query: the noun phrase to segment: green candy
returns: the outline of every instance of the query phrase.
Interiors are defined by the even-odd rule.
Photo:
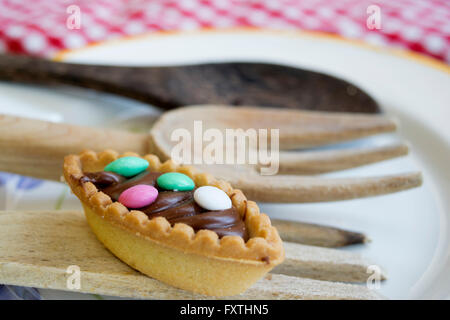
[[[158,186],[166,190],[181,191],[189,191],[194,189],[195,185],[194,181],[186,175],[181,173],[173,172],[163,174],[157,178],[157,182]]]
[[[131,177],[136,175],[146,170],[149,165],[148,161],[142,158],[129,156],[130,157],[123,157],[116,160],[108,164],[104,169],[104,171],[114,172],[125,177]]]

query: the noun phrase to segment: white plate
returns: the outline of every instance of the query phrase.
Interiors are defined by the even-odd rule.
[[[91,63],[134,65],[160,65],[215,61],[266,61],[313,69],[344,78],[367,90],[382,106],[387,113],[398,117],[402,126],[400,136],[412,143],[412,154],[407,157],[334,174],[355,176],[392,173],[421,169],[424,174],[424,184],[421,188],[390,195],[358,200],[318,204],[261,204],[262,209],[274,217],[320,223],[366,232],[372,240],[371,244],[343,249],[362,253],[388,270],[389,280],[381,284],[380,292],[389,298],[448,298],[450,293],[449,208],[450,173],[448,163],[450,159],[450,70],[445,65],[412,55],[373,48],[337,38],[298,32],[259,32],[252,30],[230,30],[230,31],[154,34],[91,46],[81,50],[61,53],[58,58],[65,61]],[[0,112],[19,113],[51,120],[90,125],[141,125],[142,121],[135,122],[136,118],[158,112],[140,103],[72,88],[42,88],[0,83]],[[67,189],[62,184],[47,182],[36,189],[27,191],[14,208],[20,209],[52,209]],[[58,297],[89,298],[89,295],[70,294],[49,290],[39,290],[47,298]],[[67,193],[59,205],[64,209],[80,208],[78,201]],[[376,144],[387,137],[370,140]],[[16,186],[12,182],[9,191]]]

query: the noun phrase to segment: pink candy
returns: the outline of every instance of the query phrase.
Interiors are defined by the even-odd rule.
[[[137,208],[141,208],[145,206],[149,205],[155,201],[158,195],[158,191],[155,187],[147,185],[137,185],[132,187],[131,187],[122,192],[119,198],[119,202],[126,206],[126,207],[135,209]]]

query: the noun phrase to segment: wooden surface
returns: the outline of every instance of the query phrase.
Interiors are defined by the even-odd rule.
[[[203,299],[208,297],[197,295],[171,287],[141,274],[124,264],[105,249],[90,230],[81,212],[67,211],[14,212],[0,212],[0,283],[66,290],[69,274],[65,272],[70,265],[78,265],[81,271],[81,292],[112,295],[124,297],[162,299]],[[381,298],[377,293],[362,286],[315,280],[270,273],[243,294],[232,298],[243,299],[376,299]]]

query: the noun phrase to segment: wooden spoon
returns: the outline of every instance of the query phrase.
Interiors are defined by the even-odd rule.
[[[63,63],[25,56],[0,55],[0,79],[11,81],[21,81],[40,84],[67,84],[112,93],[145,102],[164,109],[168,109],[188,105],[206,104],[251,105],[322,111],[338,111],[368,113],[373,113],[381,111],[376,102],[365,92],[349,82],[324,74],[292,67],[263,63],[235,62],[156,67],[104,66]]]

